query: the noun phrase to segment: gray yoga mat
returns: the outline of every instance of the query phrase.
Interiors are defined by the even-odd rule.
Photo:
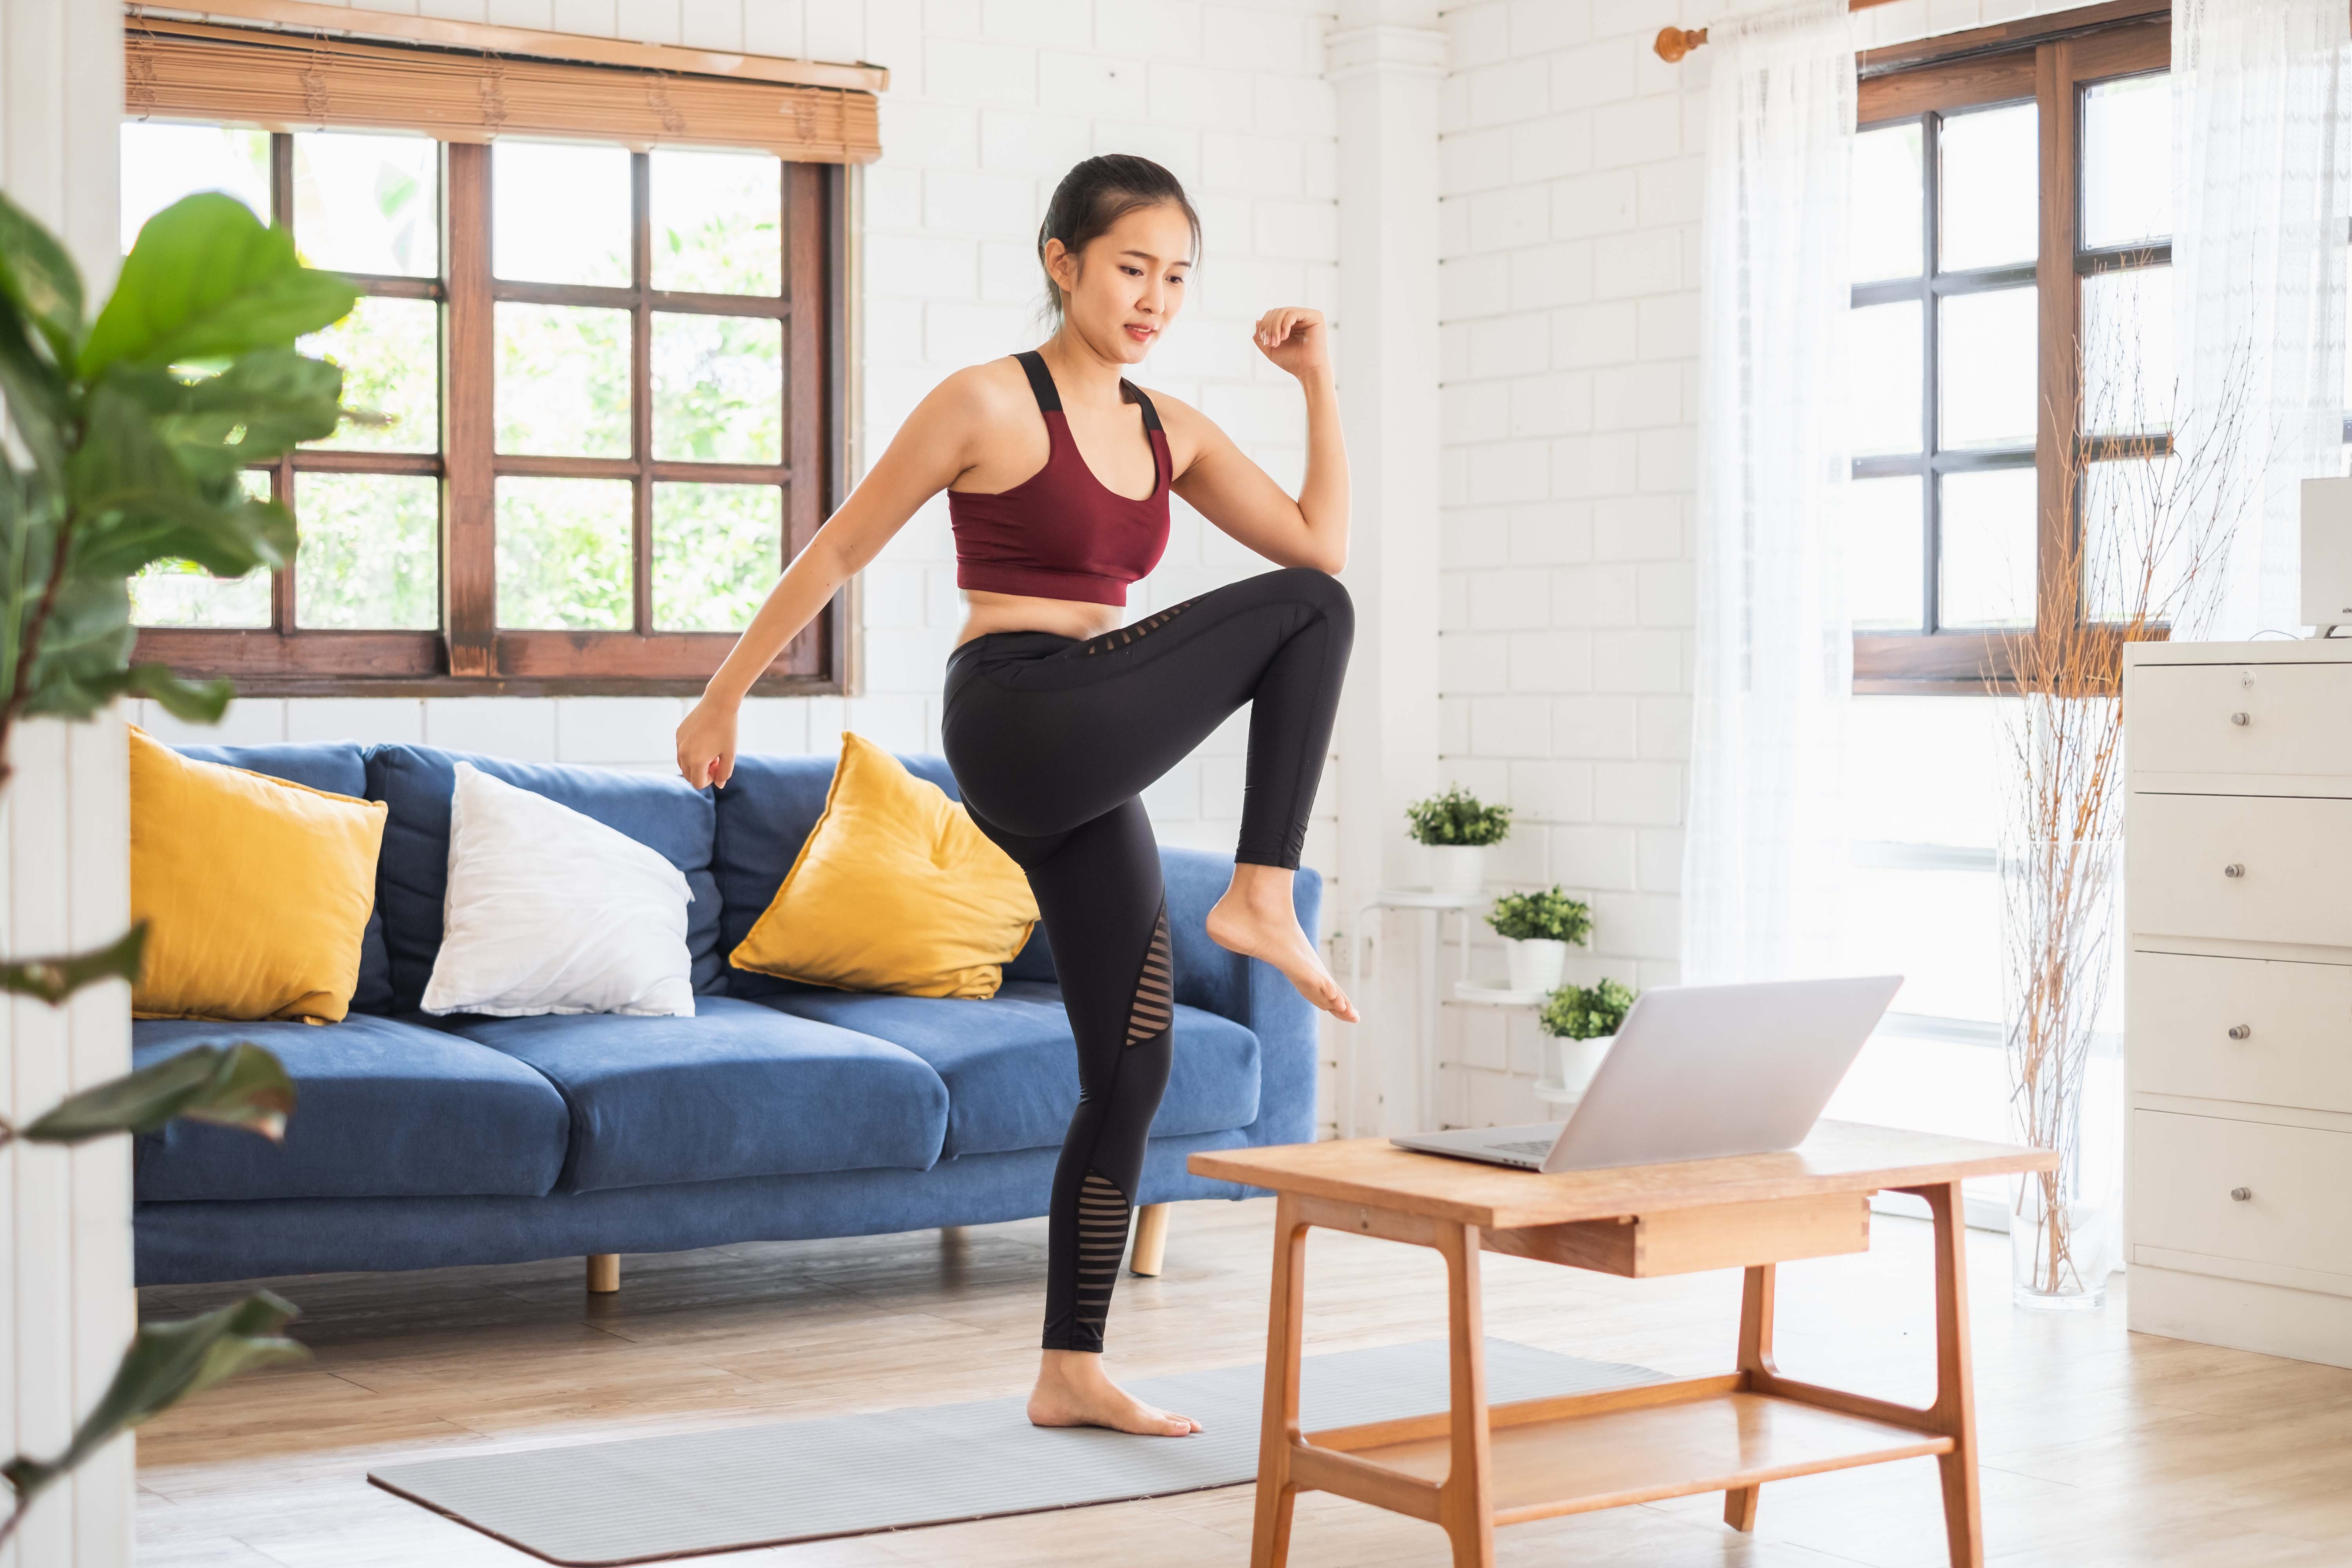
[[[1263,1370],[1260,1363],[1139,1381],[1139,1398],[1196,1416],[1208,1430],[1184,1439],[1138,1437],[1094,1429],[1040,1429],[1028,1425],[1021,1397],[421,1462],[371,1471],[370,1481],[557,1564],[613,1564],[1162,1495],[1244,1483],[1255,1479]],[[1433,1341],[1307,1357],[1302,1365],[1302,1422],[1308,1431],[1443,1410],[1450,1404],[1445,1344]],[[1496,1404],[1655,1381],[1660,1374],[1639,1367],[1594,1362],[1492,1339],[1486,1343],[1489,1400]]]

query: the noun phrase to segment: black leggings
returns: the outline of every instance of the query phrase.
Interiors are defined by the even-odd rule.
[[[1044,632],[992,632],[960,645],[948,660],[941,744],[974,823],[1024,869],[1044,919],[1076,1047],[1081,1092],[1056,1170],[1051,1198],[1045,1348],[1098,1352],[1149,1134],[1171,1068],[1173,976],[1159,851],[1139,794],[1186,756],[1240,705],[1253,703],[1237,861],[1296,868],[1329,741],[1352,637],[1352,608],[1345,589],[1327,573],[1291,567],[1226,585],[1087,641]]]

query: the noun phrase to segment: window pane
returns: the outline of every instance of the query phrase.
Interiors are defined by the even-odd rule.
[[[629,314],[623,310],[500,303],[496,306],[499,359],[495,393],[498,452],[550,456],[629,457]]]
[[[1855,310],[1850,312],[1852,366],[1848,431],[1854,456],[1910,454],[1922,450],[1922,321],[1920,302],[1910,300]]]
[[[136,626],[189,627],[268,627],[271,623],[270,573],[257,569],[238,579],[215,579],[194,563],[175,560],[152,563],[128,580],[131,622]],[[270,474],[266,470],[246,469],[239,476],[247,494],[266,500],[270,495]]]
[[[1923,600],[1923,488],[1919,475],[1850,480],[1845,494],[1847,554],[1845,567],[1849,606],[1856,631],[1915,631],[1920,629]]]
[[[630,285],[631,155],[626,149],[500,141],[492,144],[493,270],[498,278],[519,280],[613,286]]]
[[[1941,481],[1939,621],[1948,629],[2027,626],[2032,623],[2036,540],[2037,476],[2032,467],[1943,475]]]
[[[2083,103],[2083,247],[2099,248],[2168,238],[2173,228],[2171,78],[2168,72],[2097,84],[2084,90]]]
[[[665,460],[772,463],[782,462],[782,323],[777,320],[655,313],[652,330],[654,456]]]
[[[269,218],[269,138],[267,132],[204,126],[129,121],[121,127],[121,246],[127,254],[145,220],[187,195],[208,190],[223,191],[244,202],[266,223]]]
[[[2176,391],[2176,374],[2173,351],[2172,269],[2168,265],[2092,275],[2083,283],[2083,432],[2095,435],[2155,433],[2170,428]]]
[[[782,570],[782,493],[777,487],[662,483],[654,488],[653,617],[658,630],[740,631],[747,624]]]
[[[1851,226],[1853,281],[1860,282],[1915,277],[1922,271],[1923,129],[1917,122],[1863,132],[1855,138],[1853,163],[1853,212]]]
[[[496,557],[498,624],[511,628],[630,630],[634,624],[631,577],[633,487],[630,480],[502,478],[496,482]]]
[[[2165,458],[2092,463],[2084,473],[2083,508],[2084,604],[2091,618],[2111,622],[2168,622],[2180,614],[2187,564],[2199,554],[2211,556],[2220,542],[2199,520],[2211,511],[2196,504],[2200,498],[2180,494],[2177,461]]]
[[[650,154],[652,288],[666,290],[777,295],[782,289],[781,161],[768,154],[657,151]]]
[[[1940,302],[1941,445],[1946,449],[1982,448],[2033,444],[2037,420],[2037,293],[2030,287],[1977,294],[1948,296]]]
[[[2038,109],[2031,103],[2012,107],[1951,116],[1944,121],[1940,133],[1942,189],[1940,243],[1942,269],[1956,270],[2033,261],[2038,248]]]
[[[301,353],[329,359],[344,368],[342,397],[346,407],[384,416],[390,424],[343,423],[331,439],[308,444],[320,447],[413,452],[436,452],[439,445],[437,307],[433,301],[362,297],[344,321],[299,342]]]
[[[423,277],[438,276],[438,142],[423,136],[338,132],[299,132],[293,136],[294,233],[303,258],[313,266],[355,273]]]
[[[296,475],[295,505],[300,537],[296,561],[296,620],[299,626],[335,629],[433,629],[439,625],[438,536],[438,481],[432,477],[300,472]]]

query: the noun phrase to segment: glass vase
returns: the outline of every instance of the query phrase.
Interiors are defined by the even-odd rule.
[[[2063,1190],[2057,1179],[2068,1173],[2025,1173],[2012,1178],[2010,1226],[2013,1302],[2018,1306],[2042,1310],[2088,1310],[2103,1306],[2108,1278],[2120,1262],[2119,1194],[2110,1192],[2095,1196]]]

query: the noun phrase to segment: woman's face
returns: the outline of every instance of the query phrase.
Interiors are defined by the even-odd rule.
[[[1076,257],[1054,240],[1047,247],[1047,268],[1065,292],[1065,321],[1091,348],[1119,363],[1140,363],[1181,309],[1192,253],[1192,227],[1180,208],[1164,202],[1129,211]]]

